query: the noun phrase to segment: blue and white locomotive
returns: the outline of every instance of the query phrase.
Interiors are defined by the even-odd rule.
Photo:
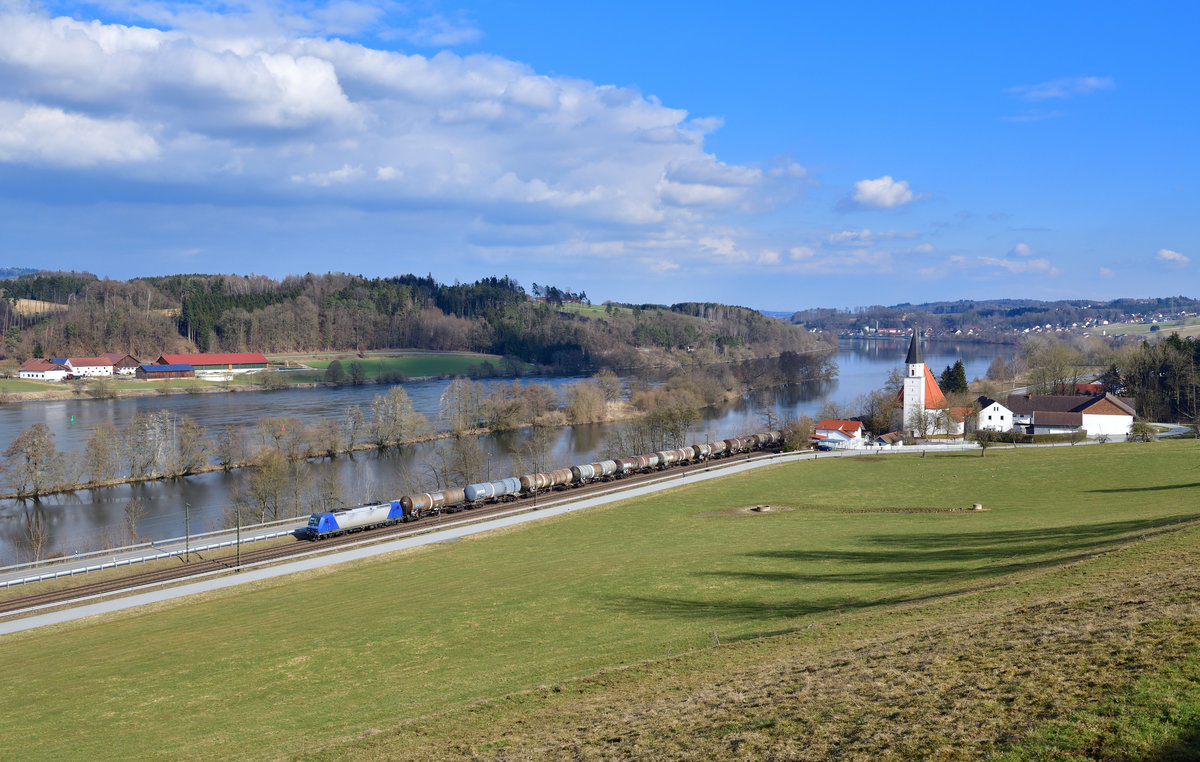
[[[395,524],[405,520],[405,513],[400,501],[392,501],[387,503],[375,504],[339,509],[321,514],[312,514],[305,531],[308,539],[317,540],[342,534]]]

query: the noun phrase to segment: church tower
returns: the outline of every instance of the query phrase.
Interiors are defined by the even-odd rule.
[[[914,326],[914,331],[906,359],[906,372],[903,389],[903,429],[912,430],[916,425],[919,417],[924,414],[926,407],[926,367],[922,355],[918,330]]]

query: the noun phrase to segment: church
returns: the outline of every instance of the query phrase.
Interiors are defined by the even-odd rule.
[[[962,436],[965,428],[965,418],[969,411],[958,409],[951,409],[935,377],[923,359],[919,332],[915,328],[905,361],[905,374],[900,397],[901,427],[916,437],[939,436]]]

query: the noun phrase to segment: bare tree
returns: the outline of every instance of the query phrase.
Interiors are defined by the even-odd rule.
[[[354,406],[347,406],[343,420],[342,429],[345,435],[346,441],[346,449],[353,450],[365,425],[365,421],[361,408],[356,405]]]
[[[207,435],[207,430],[190,416],[183,416],[178,423],[175,449],[171,471],[175,474],[189,474],[208,464],[209,455],[213,446]]]
[[[227,424],[218,435],[215,449],[218,462],[227,471],[234,465],[240,463],[246,459],[246,442],[245,437],[241,429],[231,424]]]
[[[260,523],[280,518],[283,499],[287,485],[288,465],[283,456],[278,450],[267,448],[260,452],[255,460],[255,464],[246,478],[248,504],[258,513]]]
[[[34,562],[40,561],[49,541],[49,532],[42,515],[36,508],[25,510],[23,525],[23,540]]]
[[[54,444],[54,434],[45,423],[36,423],[17,436],[3,452],[5,485],[18,495],[39,495],[60,485],[63,475],[63,457]]]
[[[124,507],[124,521],[129,544],[137,544],[139,535],[138,532],[138,524],[145,513],[145,508],[141,501],[137,499],[133,499]]]
[[[110,424],[105,423],[100,425],[91,433],[85,446],[84,455],[84,468],[91,481],[104,481],[116,478],[120,467],[120,462],[117,447],[118,433],[115,427]]]
[[[464,378],[457,378],[451,382],[443,393],[440,402],[440,415],[449,429],[457,434],[476,428],[487,418],[484,408],[485,393],[483,385]]]
[[[399,444],[404,438],[420,436],[427,432],[428,424],[424,416],[416,412],[408,395],[401,386],[393,386],[385,395],[375,395],[372,404],[371,437],[377,446],[382,448]]]

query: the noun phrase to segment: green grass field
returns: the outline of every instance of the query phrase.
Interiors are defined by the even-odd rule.
[[[1180,321],[1163,322],[1156,324],[1119,324],[1104,326],[1103,330],[1109,335],[1117,336],[1124,335],[1150,336],[1152,333],[1164,337],[1177,333],[1183,338],[1200,336],[1200,318],[1188,318]],[[1159,329],[1152,332],[1151,328]]]
[[[502,359],[498,355],[465,353],[413,353],[398,357],[370,356],[364,359],[351,354],[338,358],[303,360],[304,364],[322,370],[326,370],[333,359],[340,359],[344,366],[354,362],[362,362],[370,379],[401,373],[408,377],[440,376],[465,374],[473,367],[487,361],[498,367]]]
[[[31,392],[70,389],[71,387],[65,382],[44,382],[15,378],[5,378],[0,380],[0,393],[25,392]]]
[[[1038,620],[1045,599],[1081,589],[1080,606],[1101,607],[1106,595],[1156,564],[1196,562],[1197,531],[1175,532],[1181,522],[1200,521],[1200,451],[1192,441],[988,451],[988,455],[872,456],[786,465],[375,562],[5,638],[0,653],[0,748],[23,759],[342,757],[380,758],[576,756],[570,744],[587,740],[584,757],[642,754],[622,727],[641,727],[652,756],[723,756],[731,735],[770,745],[799,737],[796,717],[767,720],[769,707],[809,698],[821,715],[821,693],[793,688],[750,701],[757,708],[724,720],[719,712],[747,702],[770,676],[799,669],[814,686],[845,683],[850,673],[874,662],[846,653],[877,653],[863,639],[900,640],[893,657],[909,671],[863,677],[863,694],[908,682],[914,695],[932,679],[959,680],[982,669],[962,655],[991,643],[979,657],[989,665],[1021,641],[1021,622]],[[1093,686],[1133,691],[1137,679],[1160,680],[1157,661],[1127,661],[1093,678]],[[1043,696],[1008,745],[1037,730],[1056,748],[1053,722],[1070,719],[1047,711]],[[1033,642],[1022,669],[1056,654],[1051,666],[1069,673],[1080,647],[1059,652]],[[712,698],[754,670],[735,700]],[[1079,710],[1105,698],[1063,690]],[[934,660],[912,663],[926,647],[948,649]],[[755,515],[738,509],[769,503],[775,510]],[[883,697],[888,712],[902,713],[902,701]],[[1117,631],[1121,643],[1133,642],[1136,628]],[[665,702],[660,714],[630,710]],[[968,730],[978,736],[996,710]],[[914,723],[937,714],[917,706]],[[1061,624],[1082,608],[1048,618]],[[1187,729],[1186,716],[1167,730]],[[961,511],[978,501],[987,511]],[[1147,653],[1174,653],[1162,644]]]

